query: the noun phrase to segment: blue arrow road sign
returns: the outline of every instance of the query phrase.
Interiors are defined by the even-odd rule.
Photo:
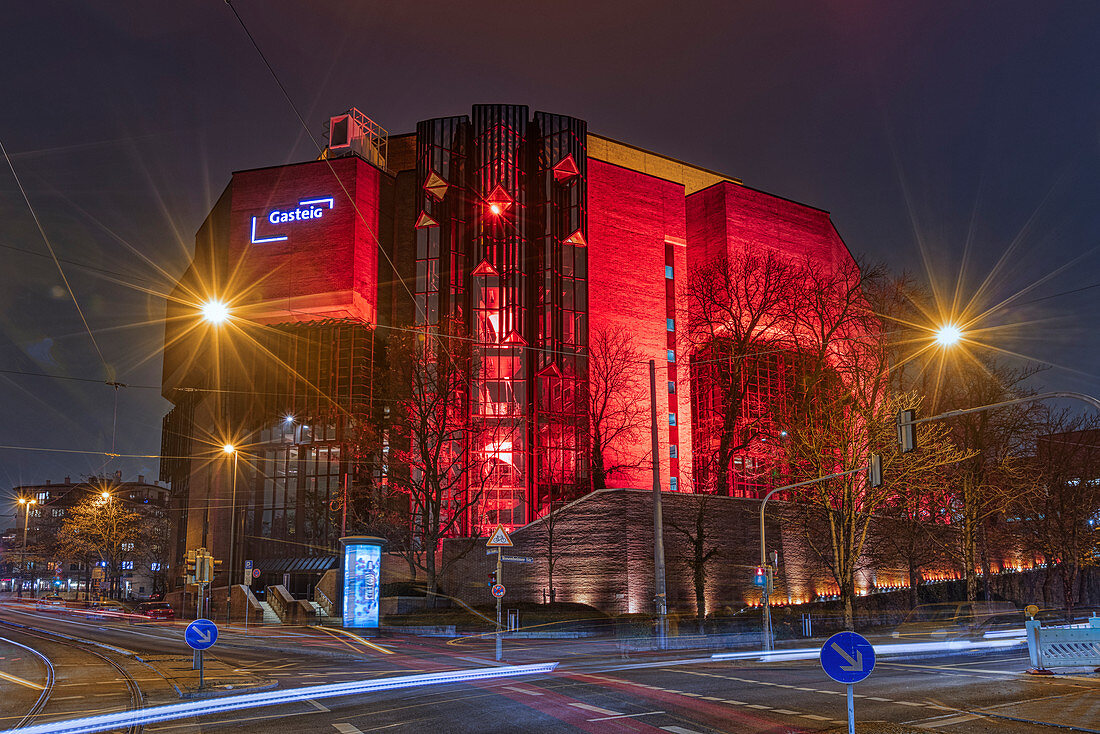
[[[218,636],[218,629],[215,623],[207,619],[197,619],[190,623],[185,630],[185,640],[192,649],[199,650],[204,650],[214,645]]]
[[[875,666],[875,654],[874,649],[867,639],[856,633],[846,631],[835,634],[826,641],[821,650],[820,663],[827,675],[837,682],[851,684],[859,682],[869,676]]]

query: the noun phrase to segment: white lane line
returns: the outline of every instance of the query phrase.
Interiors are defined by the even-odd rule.
[[[576,702],[571,702],[567,705],[607,716],[618,716],[622,715],[622,712],[613,711],[588,704]]]
[[[911,702],[905,701],[892,701],[894,703],[906,706],[915,707],[923,707],[926,705],[922,703]]]
[[[868,700],[883,702],[890,702],[893,700],[885,698],[878,697],[870,696],[869,695]]]
[[[747,702],[732,700],[727,699],[722,702],[732,705],[740,706],[747,705]]]
[[[646,712],[634,714],[623,714],[612,716],[608,716],[597,718],[588,719],[589,722],[603,721],[615,719],[631,718],[666,713],[663,711],[653,711],[649,712]]]
[[[957,716],[944,718],[930,722],[915,724],[918,728],[934,728],[944,726],[949,726],[968,722],[973,720],[982,718],[982,716],[971,714]]]
[[[75,696],[55,697],[51,697],[51,700],[57,701],[68,700],[81,699],[86,696],[80,695],[73,695]]]
[[[331,709],[320,703],[314,700],[307,698],[305,702],[313,706],[317,709],[322,712],[330,712]]]
[[[544,695],[543,693],[514,686],[503,686],[503,688],[528,695],[533,696],[540,696]]]
[[[674,725],[660,727],[661,730],[669,732],[672,734],[703,734],[697,731]]]
[[[765,705],[757,704],[747,704],[746,707],[751,708],[762,710],[770,710],[773,708]]]
[[[773,713],[784,715],[800,715],[800,712],[784,709],[773,709]]]
[[[800,714],[801,717],[816,721],[828,721],[831,719],[828,717],[811,714]]]
[[[337,722],[332,724],[335,729],[341,734],[363,734],[363,732],[357,727],[349,723],[343,722]]]

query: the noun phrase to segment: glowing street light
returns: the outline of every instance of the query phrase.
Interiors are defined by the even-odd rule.
[[[222,449],[225,454],[235,454],[236,450],[235,446],[231,443],[227,443],[223,445]]]
[[[216,299],[210,299],[202,304],[200,309],[203,319],[211,324],[218,325],[226,321],[229,317],[229,310],[228,305],[221,301]]]
[[[962,333],[959,327],[952,323],[948,323],[941,326],[935,333],[935,340],[941,347],[950,347],[956,345],[962,337]]]
[[[104,500],[110,500],[112,496],[108,491],[105,491],[101,493],[101,498]]]

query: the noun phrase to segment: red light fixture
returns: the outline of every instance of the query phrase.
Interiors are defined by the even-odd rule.
[[[502,186],[498,184],[485,199],[488,206],[489,213],[496,217],[500,216],[514,203],[513,199]]]

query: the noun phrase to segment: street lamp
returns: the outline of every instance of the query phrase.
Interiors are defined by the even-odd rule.
[[[962,331],[957,325],[949,322],[939,327],[935,333],[935,341],[942,347],[951,347],[956,345],[962,338]]]
[[[227,304],[217,299],[210,299],[201,304],[200,311],[204,320],[211,324],[218,325],[226,321],[230,315],[229,308]]]
[[[26,568],[26,561],[25,561],[27,546],[27,533],[29,525],[29,515],[31,506],[36,504],[38,500],[31,498],[25,498],[21,497],[17,499],[20,504],[25,506],[25,517],[22,548],[20,567],[25,574]],[[18,596],[22,597],[23,583],[21,578]]]
[[[227,625],[231,624],[231,612],[232,586],[235,570],[235,530],[237,521],[236,514],[236,498],[238,450],[232,443],[225,443],[222,448],[224,454],[233,456],[231,486],[230,541],[229,545],[227,581]]]

